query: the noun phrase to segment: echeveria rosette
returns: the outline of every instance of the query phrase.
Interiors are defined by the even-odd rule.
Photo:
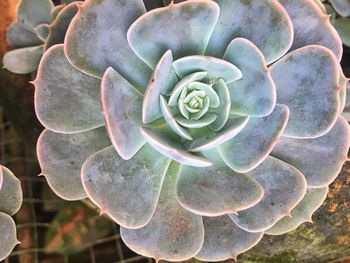
[[[16,178],[10,170],[5,167],[0,165],[0,235],[1,239],[0,246],[0,261],[8,257],[14,248],[19,243],[17,240],[16,226],[12,216],[17,213],[20,208],[22,204],[23,197],[22,192],[20,181]]]
[[[175,3],[147,12],[142,0],[89,0],[82,4],[69,26],[64,44],[56,45],[47,50],[40,64],[36,81],[35,102],[37,116],[46,129],[39,138],[37,150],[42,171],[54,191],[65,200],[78,200],[88,197],[106,214],[120,225],[122,238],[131,249],[145,256],[174,261],[181,261],[194,257],[206,261],[216,261],[234,257],[257,244],[264,234],[283,234],[310,220],[312,214],[323,202],[330,183],[335,179],[347,157],[350,140],[350,131],[346,120],[340,115],[345,105],[347,80],[342,74],[339,63],[342,53],[341,40],[325,15],[313,0],[260,0],[191,0]]]
[[[51,0],[21,0],[18,5],[16,11],[16,19],[7,30],[7,40],[9,45],[14,49],[5,54],[3,60],[3,67],[10,71],[19,74],[28,74],[36,71],[43,53],[50,47],[56,44],[63,43],[65,34],[69,24],[77,12],[77,5],[78,1],[62,1],[61,5],[55,6]]]

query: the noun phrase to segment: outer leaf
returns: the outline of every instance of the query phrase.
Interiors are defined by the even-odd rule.
[[[196,255],[202,246],[204,238],[204,232],[202,218],[195,214],[190,213],[179,205],[176,199],[175,187],[178,169],[178,165],[173,161],[167,172],[156,210],[150,222],[143,228],[133,230],[121,227],[121,236],[123,240],[129,248],[142,255],[155,258],[157,262],[160,260],[181,261],[187,260]]]
[[[291,48],[292,50],[309,45],[321,45],[326,47],[333,51],[333,52],[340,62],[342,55],[342,43],[338,34],[331,24],[327,15],[322,12],[322,11],[314,1],[304,0],[280,0],[279,2],[283,5],[292,21],[294,30],[294,40]]]
[[[305,222],[312,222],[312,215],[322,204],[326,198],[328,191],[328,187],[316,189],[308,189],[305,196],[301,202],[293,209],[291,213],[291,217],[284,217],[271,228],[264,232],[270,235],[278,235],[286,233],[295,229],[300,225]]]
[[[13,50],[6,53],[3,58],[3,64],[5,68],[14,73],[19,74],[27,74],[35,71],[38,67],[41,58],[43,53],[43,46],[37,46],[33,47],[30,47],[18,49]]]
[[[142,107],[142,115],[143,123],[149,123],[161,117],[162,115],[160,104],[160,95],[169,95],[175,86],[177,82],[177,77],[174,70],[173,65],[173,60],[172,53],[169,49],[159,61],[156,67],[149,83],[146,89]]]
[[[218,148],[219,153],[227,165],[237,172],[244,173],[256,168],[261,163],[262,163],[272,150],[277,143],[288,122],[289,110],[285,105],[280,105],[278,104],[273,112],[268,116],[261,118],[250,118],[248,123],[239,134],[230,140],[220,145]]]
[[[246,39],[240,38],[236,38],[228,46],[224,55],[224,59],[236,65],[243,72],[243,78],[228,85],[230,91],[232,106],[231,112],[249,116],[258,117],[265,116],[271,113],[276,103],[276,92],[274,83],[268,70],[265,65],[266,63],[263,55],[253,43]]]
[[[203,72],[203,71],[208,73],[205,79],[206,80],[212,83],[216,82],[220,79],[224,79],[225,83],[229,83],[239,79],[242,77],[241,71],[234,65],[224,60],[219,59],[211,57],[201,56],[189,56],[178,59],[174,63],[174,67],[177,74],[182,78],[193,73],[198,72]]]
[[[210,40],[206,53],[207,55],[217,57],[222,57],[226,48],[232,40],[238,37],[242,37],[250,40],[261,50],[265,57],[268,64],[276,60],[286,53],[292,44],[293,36],[293,29],[292,24],[286,12],[281,5],[277,1],[263,0],[256,1],[248,0],[214,0],[220,5],[220,16]]]
[[[22,205],[23,197],[20,180],[18,180],[10,170],[3,166],[0,166],[0,168],[2,171],[3,177],[3,181],[2,186],[0,190],[0,212],[3,212],[7,214],[12,215],[16,214]]]
[[[283,104],[287,105],[290,110],[290,116],[288,124],[284,132],[284,136],[299,138],[312,138],[321,136],[329,131],[334,124],[338,116],[340,106],[338,82],[339,78],[339,67],[335,56],[327,49],[321,46],[308,46],[303,48],[293,51],[273,65],[271,73],[276,84],[277,94],[277,102]]]
[[[333,25],[339,34],[344,45],[349,46],[350,46],[350,18],[338,18],[340,19],[336,19],[333,23]]]
[[[348,82],[346,88],[345,95],[346,95],[344,107],[344,112],[341,114],[348,120],[350,120],[350,112],[349,114],[350,110],[350,82]]]
[[[35,94],[35,107],[37,116],[40,121],[46,128],[56,132],[69,133],[81,132],[99,127],[104,124],[103,120],[102,111],[99,99],[100,95],[99,80],[86,75],[75,69],[64,56],[63,45],[56,45],[46,51],[39,66],[37,77],[34,83],[36,87]]]
[[[8,215],[0,212],[0,234],[1,238],[0,249],[0,261],[1,261],[8,257],[16,245],[19,243],[16,238],[16,227],[15,223],[12,218]]]
[[[174,160],[182,164],[188,165],[196,167],[206,167],[212,165],[210,161],[203,157],[198,155],[196,155],[187,151],[184,146],[184,142],[179,137],[167,130],[158,128],[154,129],[152,128],[142,127],[141,132],[148,143],[154,148],[161,153]]]
[[[12,23],[10,27],[7,30],[7,41],[12,48],[21,48],[31,46],[37,46],[42,44],[42,42],[37,36],[33,30],[29,30],[26,26],[21,23],[17,21],[13,23]]]
[[[64,39],[69,26],[74,16],[77,14],[78,10],[78,6],[81,2],[76,1],[64,7],[59,13],[53,22],[49,27],[49,34],[47,39],[45,43],[45,50],[56,44],[60,44],[64,42]]]
[[[53,20],[55,20],[59,14],[62,10],[63,10],[64,6],[65,8],[67,3],[64,3],[68,1],[66,1],[62,0],[64,1],[60,1],[61,4],[54,6],[52,10],[51,11],[51,15]]]
[[[138,59],[127,43],[126,33],[131,24],[139,17],[145,13],[145,8],[142,0],[125,0],[121,1],[109,0],[87,0],[80,6],[79,11],[70,24],[65,40],[65,53],[70,62],[77,68],[95,77],[101,77],[107,68],[110,66],[116,70],[132,84],[144,88],[146,86],[151,74],[150,69]]]
[[[204,217],[203,220],[205,232],[205,236],[204,243],[200,251],[195,257],[200,260],[205,262],[212,261],[221,261],[233,258],[236,262],[239,254],[244,252],[248,250],[254,246],[260,241],[263,236],[263,233],[250,233],[243,230],[234,224],[227,215],[217,217]]]
[[[211,34],[218,18],[219,12],[219,8],[213,1],[199,0],[195,0],[182,3],[176,5],[172,4],[165,7],[153,10],[145,14],[132,24],[128,31],[128,41],[131,47],[138,56],[148,65],[153,69],[166,50],[172,50],[175,59],[191,55],[202,55],[205,50]]]
[[[340,64],[339,65],[339,80],[338,85],[340,90],[339,94],[340,100],[340,106],[339,113],[342,113],[347,105],[347,94],[348,94],[347,90],[347,86],[349,83],[349,79],[345,76]]]
[[[305,140],[282,137],[280,142],[274,149],[272,155],[294,166],[303,173],[307,181],[309,187],[314,188],[318,188],[326,186],[332,182],[336,178],[340,171],[344,162],[347,160],[347,155],[350,145],[350,129],[348,123],[343,117],[339,117],[337,121],[331,130],[323,136],[318,138]]]
[[[33,29],[40,24],[48,24],[50,23],[52,19],[51,15],[51,11],[53,8],[53,2],[50,0],[21,0],[17,8],[17,17],[18,21],[28,26],[33,28]]]
[[[81,133],[73,134],[61,134],[52,132],[48,130],[44,130],[38,140],[37,147],[37,154],[41,169],[42,169],[42,175],[44,175],[53,191],[62,198],[68,200],[79,200],[87,197],[81,182],[81,169],[83,164],[89,156],[111,144],[108,136],[104,127]]]
[[[150,221],[156,207],[165,174],[170,162],[167,158],[159,154],[148,145],[145,145],[133,158],[132,160],[126,161],[119,157],[119,156],[113,147],[109,147],[102,150],[91,156],[84,164],[82,170],[82,180],[84,188],[90,199],[101,209],[101,213],[107,213],[114,221],[123,226],[129,228],[139,228],[144,226]]]
[[[145,141],[139,130],[142,124],[141,114],[142,112],[142,94],[138,91],[117,72],[112,68],[108,68],[103,77],[101,85],[101,93],[102,105],[107,129],[113,144],[118,153],[123,159],[127,160],[134,156],[139,149],[144,145]]]
[[[45,42],[48,36],[49,32],[49,25],[47,24],[42,24],[38,25],[35,29],[36,34],[41,40],[41,41]]]
[[[330,0],[330,2],[337,13],[344,17],[350,16],[350,2],[347,0]]]
[[[285,216],[290,214],[290,211],[301,201],[305,194],[307,185],[304,176],[297,169],[277,159],[270,157],[268,157],[262,164],[252,171],[249,174],[260,183],[264,190],[264,197],[258,204],[250,208],[240,212],[236,215],[230,214],[231,219],[241,228],[250,232],[259,232],[264,231],[270,228],[278,221]]]
[[[256,181],[246,174],[239,174],[233,171],[221,160],[216,151],[209,152],[211,153],[206,153],[206,157],[213,161],[213,167],[200,168],[182,165],[179,174],[179,178],[177,184],[177,197],[180,203],[188,210],[196,214],[207,216],[217,216],[232,213],[251,207],[259,202],[262,198],[264,193],[262,188]]]

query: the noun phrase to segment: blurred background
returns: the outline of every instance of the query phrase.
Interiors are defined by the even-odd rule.
[[[24,192],[24,202],[22,208],[15,217],[18,229],[18,238],[21,242],[8,259],[3,261],[7,263],[101,263],[153,262],[153,260],[145,258],[134,253],[127,248],[120,239],[119,226],[104,217],[100,217],[92,204],[86,201],[72,202],[63,201],[54,194],[47,185],[45,178],[39,177],[40,170],[36,157],[35,148],[37,137],[43,129],[35,117],[33,102],[34,87],[28,83],[31,79],[31,75],[16,75],[1,68],[0,75],[0,163],[10,168],[21,181]],[[238,257],[241,262],[267,262],[271,263],[306,262],[350,262],[350,233],[350,165],[346,164],[337,180],[331,185],[327,200],[313,217],[314,224],[306,223],[294,231],[286,235],[274,237],[265,236],[258,246],[243,255]],[[0,0],[0,55],[1,61],[5,52],[9,50],[6,40],[6,28],[15,20],[15,10],[18,0]],[[345,47],[342,66],[346,75],[350,78],[350,49]]]

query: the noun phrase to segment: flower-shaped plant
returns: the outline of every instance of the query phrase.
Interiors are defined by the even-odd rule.
[[[122,238],[131,249],[145,256],[174,261],[180,261],[194,257],[206,261],[216,261],[234,257],[257,244],[264,233],[274,235],[285,233],[310,220],[313,213],[325,199],[329,184],[335,179],[347,157],[350,140],[350,131],[347,121],[340,116],[345,104],[347,78],[343,75],[339,64],[342,54],[341,40],[326,16],[313,0],[190,0],[147,11],[142,0],[88,0],[79,6],[79,10],[69,26],[64,43],[50,48],[44,55],[40,63],[36,80],[35,105],[37,116],[46,129],[39,138],[37,152],[43,174],[54,191],[65,200],[76,200],[88,197],[106,214],[120,225]]]
[[[9,256],[13,249],[19,242],[17,241],[16,226],[14,221],[11,216],[17,213],[21,206],[23,198],[21,186],[20,181],[14,176],[12,172],[5,167],[0,165],[0,235],[1,239],[0,244],[0,262],[4,259]]]
[[[50,47],[56,44],[63,43],[64,38],[67,28],[77,11],[76,1],[61,1],[62,5],[54,6],[51,0],[21,0],[18,5],[16,14],[17,20],[8,28],[7,35],[7,39],[9,44],[14,50],[7,52],[3,59],[3,64],[5,68],[12,72],[19,74],[28,74],[36,71],[41,58],[44,52]],[[76,2],[69,4],[69,2]]]

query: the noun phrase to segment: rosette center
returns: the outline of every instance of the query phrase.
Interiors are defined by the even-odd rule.
[[[213,88],[212,85],[199,82],[192,82],[183,88],[178,99],[178,108],[184,118],[188,119],[197,120],[201,118],[205,114],[208,112],[209,108],[217,108],[220,102],[219,97]]]

